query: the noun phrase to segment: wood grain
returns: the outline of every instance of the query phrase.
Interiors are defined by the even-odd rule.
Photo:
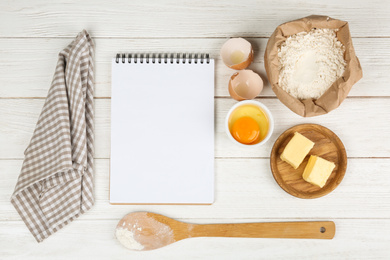
[[[386,26],[378,26],[378,24],[386,25],[390,23],[387,11],[388,3],[384,1],[359,1],[347,0],[343,1],[331,0],[324,2],[294,0],[290,1],[264,1],[260,3],[255,0],[241,2],[233,0],[217,1],[177,1],[173,0],[145,1],[141,0],[129,1],[119,1],[91,0],[80,2],[76,0],[47,4],[47,0],[36,0],[33,5],[29,0],[23,0],[10,3],[6,1],[0,1],[0,16],[8,23],[0,23],[0,37],[73,37],[84,27],[96,37],[159,38],[233,37],[237,36],[248,37],[269,37],[279,24],[313,14],[321,14],[344,20],[349,21],[353,37],[381,37],[390,36],[390,28]]]
[[[349,157],[390,157],[390,139],[382,136],[390,136],[390,128],[388,122],[383,118],[388,118],[390,114],[390,102],[386,99],[376,98],[348,99],[343,102],[340,107],[328,114],[313,118],[303,118],[295,114],[276,99],[257,99],[269,108],[275,120],[274,132],[269,141],[263,146],[257,148],[249,147],[241,147],[231,141],[225,133],[224,122],[228,110],[237,102],[231,99],[217,98],[215,102],[215,157],[269,157],[272,146],[279,135],[287,129],[297,124],[308,123],[321,124],[335,132],[343,140]],[[44,102],[44,99],[0,99],[0,105],[3,109],[0,114],[0,122],[4,122],[0,128],[0,147],[7,147],[7,149],[0,149],[0,158],[12,158],[22,159],[24,151],[28,145]],[[98,99],[95,104],[95,113],[96,117],[95,124],[95,158],[109,158],[110,150],[110,100]]]
[[[150,211],[181,219],[216,219],[210,222],[219,222],[225,219],[249,219],[245,222],[254,221],[250,219],[261,218],[265,221],[277,221],[274,219],[281,219],[286,220],[303,218],[317,220],[351,219],[364,218],[368,219],[385,218],[390,218],[390,191],[388,187],[390,182],[390,174],[384,174],[378,179],[378,174],[387,172],[390,167],[390,159],[360,159],[349,159],[347,172],[342,182],[338,188],[328,195],[318,199],[308,200],[299,199],[288,194],[278,186],[273,177],[271,172],[269,159],[247,158],[237,159],[231,158],[215,159],[216,201],[212,206],[198,205],[123,205],[113,206],[109,204],[109,159],[95,159],[95,206],[83,216],[84,220],[94,221],[106,219],[119,219],[127,213],[137,211]],[[9,201],[22,165],[22,160],[0,160],[0,221],[20,221],[19,216]],[[200,223],[208,223],[206,220]],[[375,192],[372,191],[375,186]]]
[[[230,260],[245,259],[314,259],[344,259],[349,257],[355,259],[387,259],[390,240],[389,236],[378,236],[378,234],[386,234],[390,232],[390,219],[342,219],[335,221],[337,228],[337,233],[334,239],[330,240],[283,239],[229,238],[202,238],[186,239],[158,250],[143,252],[130,251],[122,246],[115,238],[114,229],[120,218],[108,220],[104,219],[95,221],[87,220],[83,217],[56,233],[43,243],[37,244],[21,221],[0,222],[0,239],[1,243],[0,252],[3,259],[18,259],[21,254],[23,258],[48,260],[57,259],[63,260],[78,259],[83,256],[88,259],[214,259],[226,259]],[[258,217],[251,219],[230,218],[222,219],[209,218],[193,219],[179,218],[180,221],[199,223],[213,223],[220,222],[227,223],[254,222],[271,221]],[[301,218],[294,221],[311,221],[306,218]],[[272,221],[282,221],[277,218]]]
[[[279,238],[312,239],[333,239],[335,232],[335,223],[331,221],[291,222],[248,223],[210,224],[195,224],[182,222],[163,215],[150,212],[132,212],[123,217],[117,224],[117,230],[126,229],[132,233],[134,238],[142,247],[142,251],[152,250],[161,248],[184,239],[198,237],[224,237],[247,238]]]
[[[304,0],[261,2],[253,0],[241,2],[235,0],[215,1],[138,0],[134,1],[98,0],[75,1],[20,0],[0,2],[0,241],[0,259],[77,259],[81,258],[102,259],[295,259],[388,259],[390,238],[389,173],[390,163],[390,127],[388,120],[390,113],[389,97],[390,35],[389,17],[390,2],[356,0],[316,2]],[[116,52],[170,52],[174,51],[210,52],[216,60],[216,202],[211,206],[163,206],[157,205],[113,206],[108,204],[108,179],[110,139],[110,109],[111,83],[110,60]],[[258,149],[242,149],[228,140],[223,130],[223,120],[228,110],[235,102],[228,98],[227,83],[233,71],[222,64],[219,58],[219,48],[228,37],[246,37],[255,47],[254,63],[249,67],[265,78],[263,55],[267,39],[278,24],[312,14],[321,14],[349,21],[353,42],[362,66],[364,77],[352,89],[348,97],[339,108],[324,116],[306,119],[300,118],[286,108],[276,99],[267,82],[259,100],[270,108],[276,120],[275,132],[268,145]],[[95,190],[96,205],[91,210],[41,244],[37,244],[9,201],[22,164],[23,152],[29,141],[52,79],[58,54],[83,27],[90,32],[96,43],[96,157],[95,164],[96,171]],[[121,246],[114,237],[114,229],[118,219],[129,212],[146,210],[173,216],[181,221],[196,223],[221,223],[334,220],[337,226],[337,234],[333,240],[214,238],[200,238],[185,240],[162,249],[148,252],[130,252]],[[272,144],[281,133],[292,126],[304,123],[316,123],[330,128],[343,140],[349,157],[347,173],[338,188],[326,196],[313,200],[302,200],[289,195],[279,188],[271,173],[269,159]]]
[[[28,39],[0,38],[0,71],[2,86],[0,90],[0,97],[38,97],[45,98],[50,86],[57,60],[58,52],[69,43],[69,39],[47,38],[49,39],[36,38]],[[96,97],[103,98],[111,96],[111,60],[117,52],[170,52],[174,51],[195,53],[196,52],[208,52],[215,59],[216,75],[215,96],[220,97],[229,97],[228,88],[229,78],[235,71],[224,65],[219,56],[220,48],[227,39],[202,39],[108,39],[94,38],[96,46],[96,74],[95,81]],[[388,69],[390,65],[390,52],[385,51],[390,44],[390,38],[354,38],[353,43],[362,67],[364,76],[350,91],[349,97],[360,97],[385,96],[390,97],[390,88],[388,88]],[[255,50],[254,62],[248,68],[259,73],[265,83],[264,88],[260,95],[262,97],[276,97],[267,80],[263,62],[264,52],[268,38],[248,38]],[[19,77],[21,68],[23,68],[23,77]]]
[[[328,239],[332,239],[335,235],[335,230],[336,228],[334,222],[330,221],[317,221],[305,222],[280,222],[258,223],[211,224],[193,225],[189,237],[230,237],[253,238],[283,238]]]
[[[310,124],[303,124],[292,127],[281,134],[274,144],[272,149],[270,158],[271,166],[271,170],[276,181],[283,190],[294,196],[305,199],[312,199],[324,196],[333,191],[341,182],[344,177],[347,167],[347,156],[344,145],[337,135],[330,130],[320,125]],[[315,143],[314,147],[310,151],[298,168],[295,169],[281,159],[280,156],[287,145],[296,131]],[[334,163],[336,166],[329,177],[324,187],[321,188],[305,181],[302,177],[303,172],[311,155],[315,155]]]

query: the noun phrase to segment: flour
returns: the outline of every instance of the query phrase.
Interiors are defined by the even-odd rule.
[[[117,228],[116,231],[116,237],[122,245],[123,245],[127,248],[133,250],[140,250],[144,249],[144,246],[137,241],[134,237],[134,233],[125,228]]]
[[[148,215],[154,213],[142,212],[135,212],[127,215],[120,220],[116,228],[115,234],[118,241],[122,244],[127,248],[133,250],[150,250],[162,247],[170,244],[176,241],[172,228],[168,225],[164,223],[159,221],[158,217],[150,216]]]
[[[279,71],[279,86],[289,94],[299,99],[318,99],[336,80],[342,76],[345,70],[346,63],[343,57],[345,49],[341,42],[337,40],[336,33],[337,30],[329,29],[313,29],[309,32],[302,32],[288,37],[278,50],[278,55],[280,64]]]

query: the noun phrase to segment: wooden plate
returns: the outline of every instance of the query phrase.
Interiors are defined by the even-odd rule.
[[[299,198],[310,199],[321,197],[333,191],[341,182],[345,174],[347,166],[347,155],[343,144],[336,134],[330,130],[320,125],[312,124],[302,124],[291,128],[282,133],[276,141],[272,149],[270,158],[271,164],[271,169],[274,177],[279,186],[288,193]],[[290,165],[280,159],[280,155],[283,151],[285,147],[293,136],[295,132],[298,132],[314,142],[316,143],[313,148],[309,153],[301,164],[298,169],[295,169]],[[302,174],[309,159],[310,155],[316,155],[335,163],[336,166],[323,188],[311,184],[307,182],[302,178]]]

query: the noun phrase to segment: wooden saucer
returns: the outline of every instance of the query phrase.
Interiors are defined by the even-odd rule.
[[[343,144],[336,134],[330,130],[320,125],[312,124],[302,124],[291,128],[282,133],[276,141],[272,149],[270,158],[271,168],[274,177],[279,186],[288,193],[298,198],[311,199],[321,197],[333,191],[341,182],[345,174],[347,166],[347,155]],[[283,151],[285,147],[293,136],[295,132],[298,132],[306,137],[315,143],[314,147],[309,153],[301,164],[298,169],[295,169],[290,165],[280,159],[280,155]],[[309,159],[310,155],[316,155],[330,161],[335,163],[336,166],[323,188],[311,184],[307,182],[302,178],[302,174]]]

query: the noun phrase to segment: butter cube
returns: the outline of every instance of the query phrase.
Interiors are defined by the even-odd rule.
[[[335,167],[335,164],[322,158],[317,156],[311,155],[303,173],[303,179],[308,182],[312,184],[316,185],[322,188],[325,184],[332,172]]]
[[[297,169],[311,149],[313,148],[314,144],[315,143],[297,132],[296,131],[293,137],[289,142],[282,153],[280,157],[282,160],[288,163],[293,167]]]

